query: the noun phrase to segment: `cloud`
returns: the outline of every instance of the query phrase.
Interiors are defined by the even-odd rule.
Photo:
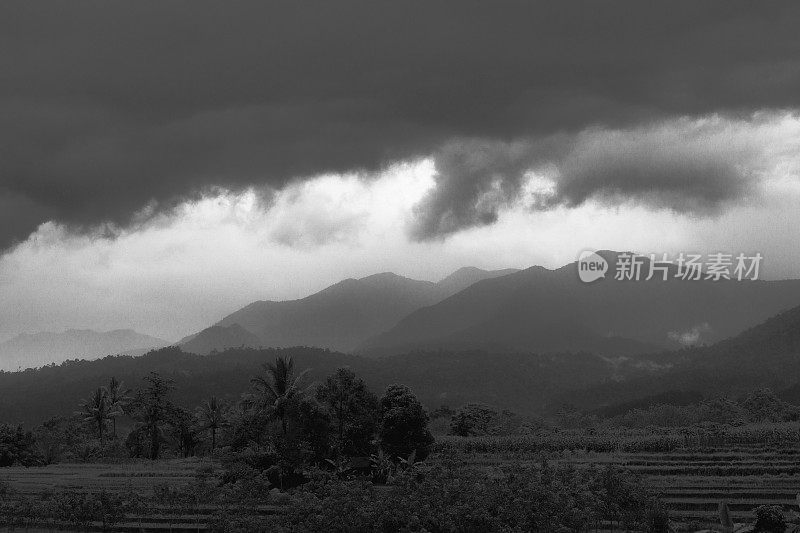
[[[754,183],[761,175],[767,163],[764,159],[769,150],[757,133],[760,124],[770,122],[760,117],[740,121],[714,116],[695,120],[683,118],[647,127],[616,131],[604,129],[589,130],[577,136],[568,154],[559,162],[554,195],[548,202],[570,206],[579,205],[593,198],[612,205],[629,201],[695,214],[707,214],[718,209],[728,202],[741,200],[751,193]]]
[[[786,179],[764,191],[764,205],[734,205],[716,218],[685,217],[668,210],[653,211],[641,205],[623,205],[614,210],[590,201],[574,209],[563,206],[534,211],[519,202],[498,213],[498,223],[462,231],[441,242],[413,242],[404,237],[408,213],[433,187],[435,171],[432,160],[398,166],[371,178],[359,175],[327,176],[293,184],[275,194],[267,205],[261,205],[257,192],[232,193],[221,190],[138,221],[133,228],[110,228],[106,231],[75,233],[58,224],[42,224],[32,236],[0,258],[0,341],[22,332],[89,328],[101,330],[129,328],[173,341],[213,324],[224,316],[256,300],[279,300],[303,297],[339,281],[389,271],[417,279],[438,280],[466,265],[490,269],[542,265],[552,269],[574,261],[579,249],[616,249],[677,255],[680,251],[761,253],[765,257],[760,278],[798,278],[800,248],[794,245],[800,225],[800,180]],[[355,219],[358,227],[341,230],[348,237],[328,239],[305,228]],[[792,137],[790,124],[771,132],[774,138]],[[277,237],[288,228],[301,240],[286,242]]]
[[[410,233],[415,240],[441,239],[464,229],[495,223],[500,211],[527,196],[530,209],[545,210],[560,207],[574,208],[591,201],[608,206],[632,204],[697,216],[716,215],[734,203],[748,203],[758,199],[765,179],[783,174],[798,175],[797,157],[800,152],[800,117],[789,112],[760,112],[744,117],[714,115],[668,119],[633,127],[616,129],[592,127],[571,135],[563,134],[511,142],[476,140],[449,143],[434,155],[436,185],[416,207]],[[529,184],[538,179],[548,185],[526,195]]]
[[[677,342],[684,346],[691,346],[696,345],[701,342],[701,338],[708,333],[711,332],[712,329],[708,323],[701,323],[685,331],[672,331],[668,333],[668,338],[673,341]]]
[[[517,196],[522,186],[524,175],[536,161],[537,144],[525,142],[501,142],[469,140],[449,143],[434,155],[436,169],[435,186],[421,202],[414,207],[415,219],[410,229],[412,239],[423,240],[444,236],[467,228],[492,224],[497,221],[499,211],[510,204]]]
[[[0,250],[50,219],[79,230],[107,222],[126,227],[146,205],[154,216],[217,186],[238,192],[252,187],[279,189],[294,181],[326,173],[382,169],[391,162],[424,158],[443,146],[442,165],[462,139],[481,139],[509,145],[508,165],[492,173],[512,176],[499,182],[471,176],[468,181],[482,199],[475,214],[447,201],[459,183],[447,176],[439,181],[447,190],[428,200],[432,212],[421,215],[420,236],[491,221],[516,188],[517,167],[526,161],[515,147],[518,139],[537,139],[599,127],[614,131],[672,117],[798,107],[800,64],[797,58],[799,4],[792,2],[761,4],[722,1],[673,5],[634,1],[584,5],[544,2],[513,2],[500,9],[488,2],[335,2],[308,7],[294,2],[249,2],[176,1],[102,2],[78,0],[53,6],[27,2],[4,2],[0,7],[0,183],[1,202],[20,205],[0,226]],[[564,197],[578,203],[586,194],[578,167],[571,187],[563,189]],[[613,186],[626,193],[630,182],[620,177]],[[713,167],[719,179],[727,179],[729,168]],[[715,193],[701,197],[701,202],[716,202]],[[488,157],[486,164],[505,161]]]

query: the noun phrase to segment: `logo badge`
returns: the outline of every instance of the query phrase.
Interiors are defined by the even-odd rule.
[[[585,250],[580,253],[577,261],[578,273],[580,280],[585,283],[590,283],[600,278],[604,278],[609,266],[607,261],[601,256],[591,250]]]

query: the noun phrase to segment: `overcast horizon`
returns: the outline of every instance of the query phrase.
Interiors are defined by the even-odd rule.
[[[489,269],[563,266],[587,248],[675,254],[682,252],[763,254],[762,279],[800,278],[800,98],[800,40],[796,33],[800,4],[727,2],[670,5],[633,2],[582,4],[513,3],[500,10],[479,2],[394,4],[346,2],[305,8],[289,3],[244,2],[224,11],[214,2],[72,2],[68,5],[13,1],[0,4],[0,115],[5,126],[0,141],[0,342],[23,332],[129,329],[173,341],[201,329],[251,301],[301,298],[339,281],[386,271],[433,282],[466,265]]]

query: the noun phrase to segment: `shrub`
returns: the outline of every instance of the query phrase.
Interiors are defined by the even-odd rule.
[[[514,413],[510,411],[497,409],[493,407],[477,403],[473,403],[462,406],[452,417],[450,426],[451,434],[461,436],[499,435],[517,433],[520,429],[523,421]]]
[[[269,531],[287,532],[340,531],[479,531],[483,532],[585,530],[600,520],[614,519],[635,530],[662,531],[666,518],[663,505],[649,495],[637,479],[616,470],[576,469],[563,466],[521,469],[500,478],[469,468],[454,470],[429,466],[421,475],[400,474],[395,484],[388,487],[376,487],[364,480],[338,479],[330,475],[318,474],[306,485],[295,490],[291,504],[285,512],[269,518]]]
[[[15,464],[19,464],[25,466],[33,466],[40,465],[44,463],[43,457],[39,454],[34,436],[30,431],[26,432],[20,427],[14,427],[4,424],[0,424],[0,467],[11,466]]]
[[[754,527],[754,532],[777,533],[783,533],[786,527],[785,521],[781,507],[776,505],[761,505],[755,509],[756,520]]]

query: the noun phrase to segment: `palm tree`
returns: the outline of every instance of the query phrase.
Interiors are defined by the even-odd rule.
[[[271,418],[280,420],[283,434],[287,434],[287,418],[288,408],[293,400],[302,393],[300,382],[308,370],[305,370],[294,378],[294,364],[292,358],[277,357],[274,363],[267,363],[263,365],[264,375],[258,376],[251,379],[252,384],[259,394],[261,407],[269,409]]]
[[[99,386],[88,400],[84,400],[81,406],[82,410],[78,413],[84,415],[84,420],[94,422],[98,428],[98,434],[101,444],[103,443],[104,433],[103,433],[105,422],[109,417],[109,406],[108,397],[105,389]]]
[[[132,399],[129,395],[131,389],[124,389],[124,384],[113,377],[112,377],[106,390],[109,407],[109,417],[112,422],[112,427],[113,435],[116,439],[116,419],[124,413],[124,409]]]
[[[212,396],[209,400],[205,401],[197,410],[197,415],[201,423],[204,430],[210,430],[212,438],[211,453],[213,457],[215,447],[217,430],[225,425],[226,421],[225,419],[224,404],[218,401],[216,397]]]

